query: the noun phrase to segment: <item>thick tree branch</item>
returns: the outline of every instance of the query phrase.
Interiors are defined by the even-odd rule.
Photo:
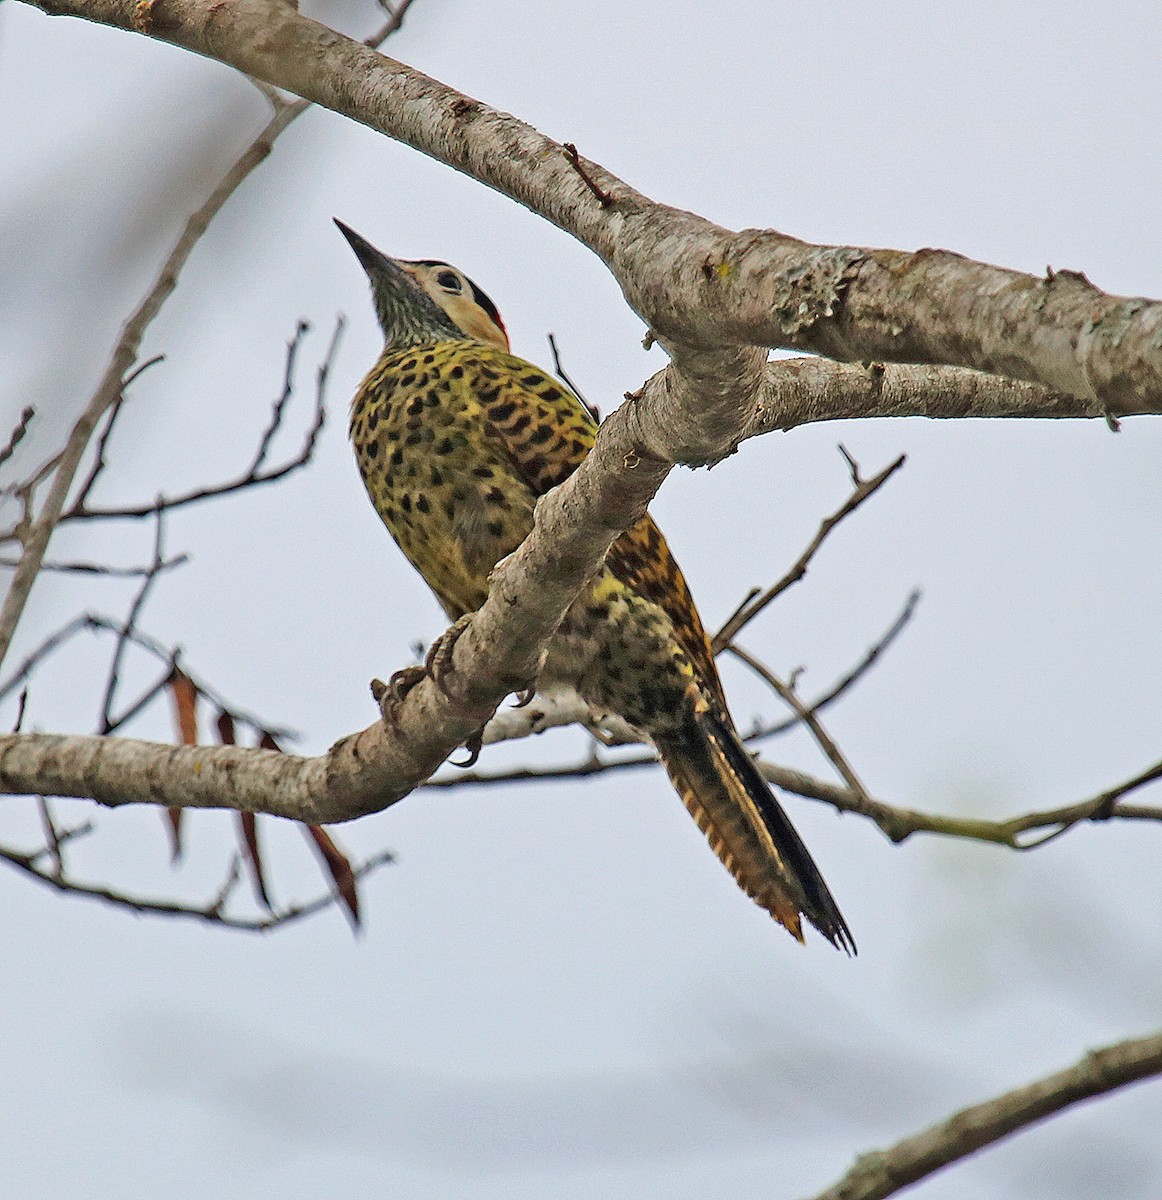
[[[981,264],[942,250],[903,251],[810,245],[772,230],[729,231],[693,214],[654,203],[605,170],[530,127],[299,14],[295,6],[270,0],[152,0],[32,0],[46,12],[78,16],[171,41],[366,124],[478,179],[553,221],[599,254],[617,277],[628,299],[669,351],[733,344],[803,349],[839,360],[928,363],[975,368],[1059,390],[1113,415],[1162,411],[1162,305],[1148,300],[1106,296],[1075,271],[1050,271],[1042,278]],[[687,382],[699,394],[739,379],[731,365],[686,362]]]
[[[1123,1041],[1086,1054],[1078,1064],[980,1104],[962,1110],[946,1120],[900,1142],[887,1150],[864,1153],[846,1176],[813,1200],[881,1200],[977,1151],[1080,1102],[1162,1073],[1162,1032],[1148,1037]]]

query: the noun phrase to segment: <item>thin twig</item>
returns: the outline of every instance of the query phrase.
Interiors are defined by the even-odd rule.
[[[599,759],[595,750],[580,768],[569,766],[550,768],[519,768],[514,771],[472,773],[428,781],[424,786],[454,786],[456,780],[482,784],[531,781],[540,778],[571,778],[613,771],[654,766],[658,760],[653,753],[615,759]],[[913,615],[921,593],[913,591],[885,634],[871,646],[860,661],[806,707],[809,713],[818,714],[835,702],[870,669],[902,631]],[[575,724],[577,720],[571,709],[563,712],[562,719],[549,718],[538,708],[529,712],[541,714],[516,732],[492,740],[488,736],[492,723],[486,728],[485,744],[540,733],[559,724]],[[775,724],[761,723],[742,736],[745,743],[752,743],[791,731],[803,720],[796,714]],[[607,745],[633,745],[635,740],[628,736],[602,740]]]
[[[72,637],[83,631],[120,634],[125,624],[108,616],[87,612],[72,619],[38,646],[0,688],[1,701],[25,681],[42,661]],[[228,712],[238,723],[256,731],[291,741],[299,740],[301,735],[295,730],[273,724],[229,702],[212,686],[182,665],[183,669],[199,693],[220,710]],[[179,649],[167,646],[135,627],[128,635],[128,640],[171,669],[179,654]],[[115,723],[123,725],[130,717],[124,713]],[[163,689],[154,688],[151,698]]]
[[[136,358],[143,336],[177,284],[182,268],[210,223],[249,174],[269,155],[278,136],[311,105],[302,99],[277,107],[268,123],[224,175],[206,200],[189,218],[153,285],[127,320],[99,386],[70,433],[62,451],[55,457],[56,471],[48,495],[35,519],[31,519],[23,537],[24,550],[0,609],[0,665],[4,661],[44,557],[50,537],[59,522],[78,469],[100,419],[123,394],[132,377]],[[374,47],[399,28],[412,0],[399,0],[387,21],[364,44]]]
[[[150,566],[123,567],[92,562],[78,561],[65,561],[57,562],[43,561],[41,567],[41,571],[97,575],[110,578],[141,578],[150,574],[154,569]],[[182,553],[163,562],[158,569],[163,572],[183,565],[189,561],[189,554]],[[15,567],[19,560],[0,557],[0,567]]]
[[[765,664],[733,642],[726,649],[748,666],[765,681],[795,713],[799,719],[807,726],[820,748],[851,790],[863,801],[870,802],[870,795],[835,742],[824,728],[817,715],[800,700],[791,686],[781,681]]]
[[[868,649],[864,656],[846,673],[807,706],[807,711],[813,715],[823,711],[846,692],[870,669],[897,638],[912,618],[922,594],[917,588],[909,594],[902,609],[884,635]],[[776,723],[760,725],[743,737],[746,742],[762,740],[790,731],[799,725],[802,720],[797,714]]]
[[[252,478],[257,474],[265,461],[272,442],[281,425],[285,408],[293,393],[295,367],[298,351],[310,326],[307,321],[299,319],[292,337],[288,343],[285,361],[283,387],[280,395],[273,405],[270,421],[262,436],[254,458],[247,475]]]
[[[563,380],[593,419],[595,423],[600,424],[600,413],[598,408],[588,401],[564,368],[559,352],[555,336],[552,332],[548,332],[547,337],[554,365],[554,370],[558,377]]]
[[[44,796],[37,796],[37,805],[46,844],[45,848],[53,864],[56,875],[61,876],[64,870],[62,850],[62,842],[51,813],[48,798]]]
[[[18,420],[7,442],[0,451],[0,467],[14,454],[17,447],[26,434],[30,424],[35,415],[35,409],[31,406],[26,406],[22,411]]]
[[[0,859],[32,878],[62,893],[97,899],[116,907],[142,914],[189,918],[241,931],[264,933],[320,912],[336,902],[336,893],[329,892],[305,903],[289,905],[261,918],[246,918],[229,916],[220,910],[220,893],[207,903],[200,906],[134,896],[101,886],[83,884],[41,869],[36,862],[45,855],[45,850],[29,853],[0,845]],[[395,859],[391,851],[384,851],[372,856],[352,872],[356,878],[362,879]]]
[[[163,550],[164,526],[164,513],[159,510],[156,516],[153,562],[132,602],[124,623],[118,634],[101,709],[100,733],[107,734],[111,731],[112,709],[125,653],[136,627],[137,621],[155,582],[160,574],[165,560]]]
[[[1073,1066],[958,1112],[943,1121],[897,1143],[888,1150],[864,1153],[842,1179],[819,1195],[814,1200],[881,1200],[984,1148],[1074,1105],[1162,1073],[1162,1032],[1146,1037],[1122,1041],[1087,1053]]]
[[[121,714],[108,720],[104,733],[113,734],[128,724],[150,705],[169,685],[179,661],[180,651],[175,647],[164,671],[155,682],[145,689],[137,699],[129,704]]]
[[[99,436],[89,474],[81,485],[70,507],[71,510],[83,508],[98,479],[107,466],[107,448],[115,424],[124,406],[128,386],[139,377],[148,368],[164,360],[164,356],[156,355],[141,364],[127,376],[120,393],[110,408],[104,425]]]
[[[813,557],[830,533],[849,515],[880,488],[906,462],[906,455],[901,455],[884,469],[866,481],[859,479],[857,467],[852,470],[854,490],[844,503],[833,513],[822,521],[814,537],[789,570],[771,587],[743,602],[713,637],[712,645],[717,655],[743,628],[784,591],[803,578]]]
[[[302,447],[296,456],[279,466],[265,471],[261,469],[272,441],[281,426],[287,401],[291,394],[290,373],[293,369],[298,347],[308,326],[300,321],[294,336],[288,344],[286,375],[287,380],[282,393],[272,406],[272,417],[261,437],[255,457],[250,466],[237,477],[224,483],[197,488],[173,497],[160,495],[150,504],[106,508],[75,504],[62,516],[61,521],[116,519],[140,519],[175,510],[201,501],[219,498],[275,482],[308,465],[312,458],[326,418],[325,383],[344,323],[339,317],[325,357],[319,369],[319,383],[312,422],[306,433]]]
[[[575,145],[567,142],[562,145],[563,152],[585,185],[597,200],[602,208],[611,207],[615,202],[615,197],[610,193],[604,190],[596,183],[583,164]]]

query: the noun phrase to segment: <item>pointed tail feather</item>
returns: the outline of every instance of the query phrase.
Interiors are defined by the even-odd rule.
[[[857,951],[852,935],[811,856],[725,715],[709,710],[691,714],[677,733],[654,738],[667,772],[687,807],[722,862],[749,896],[762,906],[798,940],[803,940],[800,916],[805,916],[832,944],[852,955]]]

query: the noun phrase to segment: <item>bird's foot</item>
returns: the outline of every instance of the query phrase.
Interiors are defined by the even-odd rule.
[[[370,687],[373,698],[379,708],[384,723],[394,728],[398,727],[398,718],[399,708],[407,694],[424,678],[427,672],[425,666],[413,665],[395,671],[387,683],[377,678],[371,680]]]
[[[381,679],[373,679],[370,685],[373,698],[378,706],[384,722],[394,728],[398,726],[399,707],[409,692],[425,677],[429,677],[444,695],[451,696],[446,683],[455,670],[452,658],[455,643],[471,621],[471,613],[461,617],[432,643],[427,652],[423,665],[412,665],[396,671],[385,684]],[[479,754],[479,737],[468,743],[469,753]]]

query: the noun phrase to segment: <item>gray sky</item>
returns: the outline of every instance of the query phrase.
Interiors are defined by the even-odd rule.
[[[787,801],[860,942],[854,963],[814,939],[803,951],[736,891],[663,779],[654,771],[581,784],[418,795],[337,835],[355,852],[391,845],[400,860],[364,886],[367,931],[353,940],[336,912],[264,939],[125,915],[49,895],[0,872],[5,911],[0,1169],[12,1196],[312,1197],[372,1190],[398,1197],[797,1197],[823,1188],[859,1153],[1076,1058],[1084,1048],[1158,1027],[1161,901],[1155,828],[1084,828],[1031,855],[920,838],[895,848],[867,824],[799,800]],[[577,147],[647,193],[733,227],[770,225],[809,240],[949,249],[1018,269],[1076,268],[1113,293],[1162,294],[1158,152],[1162,39],[1155,4],[894,5],[417,3],[393,54]],[[805,664],[804,689],[821,688],[864,653],[917,584],[925,596],[906,637],[827,721],[873,794],[901,805],[995,816],[1076,801],[1135,773],[1161,754],[1162,424],[1136,418],[1115,436],[1096,423],[848,423],[762,438],[713,471],[675,475],[654,506],[710,625],[788,565],[848,487],[839,440],[871,471],[907,451],[905,472],[837,534],[804,581],[748,632],[746,643],[782,674]],[[112,503],[228,476],[248,461],[280,383],[285,343],[300,316],[312,321],[287,449],[307,418],[314,367],[338,311],[349,315],[318,462],[284,487],[173,517],[168,544],[194,561],[160,586],[142,622],[236,703],[300,730],[309,753],[373,719],[365,683],[411,660],[410,644],[442,630],[441,613],[366,505],[344,435],[347,401],[380,348],[361,271],[329,220],[337,215],[390,253],[456,262],[497,300],[518,353],[546,364],[553,330],[573,379],[606,412],[662,362],[598,261],[530,213],[412,152],[321,111],[299,121],[202,242],[145,351],[168,356],[134,387],[103,495]],[[258,95],[225,69],[142,39],[6,3],[0,10],[0,416],[37,404],[44,452],[87,398],[119,328],[186,216],[263,119]],[[1149,1085],[1077,1111],[922,1186],[925,1200],[1158,1196],[1162,1092]],[[187,864],[171,873],[161,816],[148,810],[100,815],[101,832],[73,854],[76,874],[142,891],[212,892],[233,845],[227,815],[191,814]],[[32,689],[30,722],[51,731],[92,728],[99,663],[90,644],[60,658]],[[82,606],[120,612],[126,588],[40,582],[15,656]],[[312,895],[319,873],[298,832],[264,822],[278,897]],[[53,552],[147,558],[149,530],[91,528],[62,535]],[[568,731],[487,754],[481,765],[579,757],[585,741]],[[729,665],[726,680],[740,725],[777,704]],[[804,737],[772,743],[772,756],[827,777],[829,769]],[[37,835],[31,805],[0,808],[0,838],[25,843]],[[353,32],[372,26],[372,4],[318,9]],[[131,732],[168,739],[164,711]]]

